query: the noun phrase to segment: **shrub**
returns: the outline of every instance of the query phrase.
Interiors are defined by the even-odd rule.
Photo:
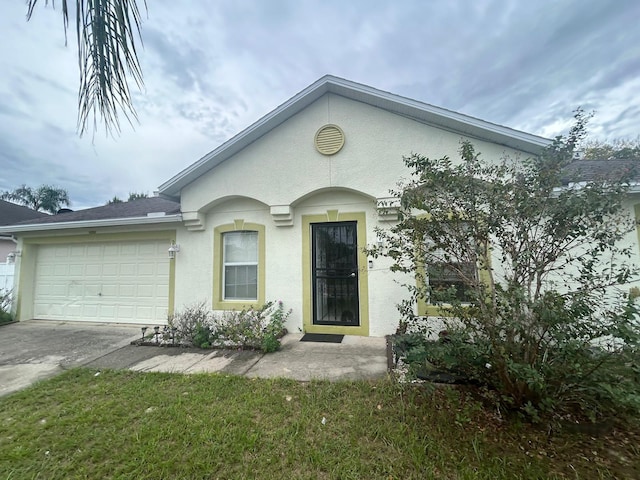
[[[286,332],[284,325],[291,310],[285,312],[282,302],[269,302],[258,309],[229,310],[215,314],[206,308],[204,301],[194,305],[186,307],[169,318],[169,326],[177,328],[177,336],[180,341],[202,348],[216,347],[227,348],[245,348],[260,349],[266,352],[273,352],[280,347],[280,339]]]
[[[182,310],[173,314],[168,317],[168,323],[171,328],[176,328],[176,336],[180,341],[192,345],[199,346],[210,341],[207,334],[205,339],[204,334],[211,325],[213,318],[212,312],[205,306],[205,301],[188,306],[185,306]]]
[[[502,404],[536,421],[546,414],[571,414],[595,420],[604,416],[640,413],[640,379],[639,375],[640,317],[635,291],[628,295],[629,283],[638,279],[637,252],[623,240],[638,227],[625,205],[633,171],[614,171],[573,188],[566,186],[566,168],[572,161],[575,147],[585,135],[586,117],[578,110],[575,126],[567,138],[560,137],[538,158],[523,160],[483,160],[470,142],[462,142],[457,163],[448,158],[432,159],[415,154],[404,161],[413,171],[412,179],[394,193],[399,201],[399,222],[387,230],[378,230],[383,245],[369,249],[370,255],[387,254],[392,260],[391,270],[405,273],[410,298],[399,305],[402,318],[399,330],[429,336],[443,321],[450,334],[447,343],[417,343],[405,352],[413,363],[428,362],[456,371],[491,387]],[[440,311],[441,318],[417,316],[414,306],[419,299]],[[444,289],[437,283],[437,271],[449,282],[456,288]],[[434,286],[429,285],[431,271],[435,277]]]

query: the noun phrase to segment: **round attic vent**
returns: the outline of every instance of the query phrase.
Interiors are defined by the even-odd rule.
[[[344,132],[337,125],[327,124],[322,127],[316,132],[314,141],[317,151],[324,155],[333,155],[340,151],[344,144],[345,140]]]

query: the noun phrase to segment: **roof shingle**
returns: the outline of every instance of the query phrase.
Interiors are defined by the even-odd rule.
[[[50,215],[34,210],[30,208],[2,200],[0,200],[0,226],[5,225],[9,225],[26,220],[49,217]]]
[[[110,204],[98,207],[69,212],[62,213],[55,215],[46,215],[45,217],[32,220],[21,221],[15,223],[20,225],[31,224],[49,224],[53,223],[87,221],[127,218],[144,217],[151,213],[163,213],[166,215],[176,214],[180,213],[180,204],[173,201],[158,197],[149,197],[126,202]]]

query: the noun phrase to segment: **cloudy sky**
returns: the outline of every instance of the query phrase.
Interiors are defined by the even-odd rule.
[[[59,2],[55,11],[42,0],[30,22],[25,22],[25,0],[1,0],[0,21],[0,191],[27,185],[53,184],[68,190],[74,209],[100,205],[115,195],[126,198],[131,191],[151,193],[162,183],[324,75],[330,74],[513,128],[548,137],[566,132],[576,106],[597,112],[590,129],[592,139],[636,138],[640,133],[640,2],[636,0],[236,0],[150,0],[142,31],[144,48],[140,53],[146,88],[133,96],[140,122],[134,129],[125,123],[120,137],[107,137],[102,131],[79,138],[76,129],[78,72],[73,21],[66,47]]]

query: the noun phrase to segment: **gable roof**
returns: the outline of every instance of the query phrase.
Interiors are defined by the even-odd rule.
[[[48,214],[37,211],[30,208],[2,200],[0,200],[0,226],[4,225],[8,225],[22,221],[37,218],[48,217]]]
[[[49,230],[67,228],[77,228],[95,226],[128,225],[135,225],[149,223],[163,223],[181,220],[180,204],[164,198],[156,197],[149,197],[126,202],[110,204],[98,207],[62,213],[19,222],[10,226],[0,227],[0,233],[10,233],[28,231]]]
[[[492,123],[370,87],[365,85],[329,75],[326,75],[302,91],[214,150],[207,154],[160,186],[159,193],[164,196],[178,198],[181,189],[205,173],[229,158],[304,109],[324,95],[330,93],[367,104],[423,123],[432,125],[470,137],[485,140],[536,155],[545,147],[552,142],[548,139]]]

